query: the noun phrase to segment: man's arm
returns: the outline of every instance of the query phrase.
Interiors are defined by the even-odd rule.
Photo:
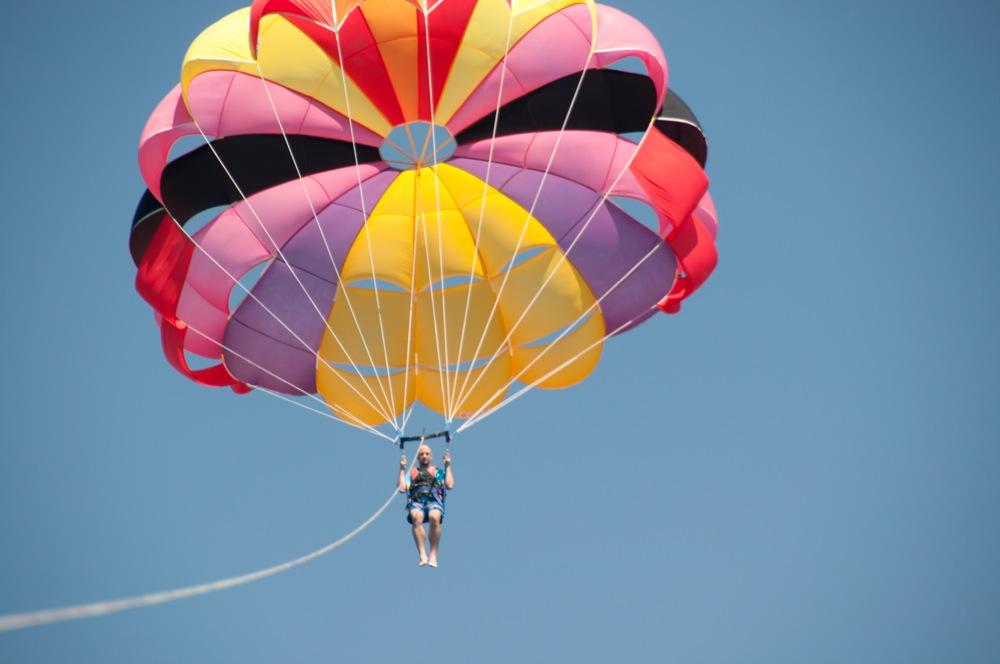
[[[455,484],[451,461],[450,452],[446,451],[443,456],[443,461],[445,468],[445,481],[444,479],[445,486],[448,490],[452,490],[454,488]]]
[[[397,482],[397,488],[400,493],[405,493],[407,490],[405,470],[406,472],[407,460],[404,454],[400,459],[400,463]]]

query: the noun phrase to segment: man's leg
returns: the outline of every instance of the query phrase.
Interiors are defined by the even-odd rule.
[[[433,567],[437,566],[438,547],[440,542],[442,531],[441,514],[440,510],[432,509],[428,513],[429,528],[430,550],[429,564]]]
[[[424,541],[423,518],[423,511],[420,509],[414,509],[410,511],[410,517],[412,524],[412,532],[414,541],[418,552],[420,565],[426,564],[428,559],[425,550]]]

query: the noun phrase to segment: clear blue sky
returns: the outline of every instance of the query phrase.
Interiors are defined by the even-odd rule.
[[[994,2],[617,2],[660,36],[671,66],[671,84],[690,102],[710,135],[709,171],[721,217],[721,267],[678,317],[662,316],[610,345],[596,375],[576,390],[534,394],[475,428],[453,446],[459,487],[451,496],[439,571],[417,570],[401,504],[348,546],[305,568],[233,591],[112,616],[0,635],[0,662],[388,662],[425,656],[459,662],[627,661],[703,663],[1000,662],[1000,435],[998,214],[1000,12]],[[0,389],[0,614],[92,601],[193,584],[282,562],[334,540],[369,515],[389,494],[397,455],[390,446],[258,394],[243,397],[191,386],[162,360],[150,311],[134,292],[126,238],[141,185],[134,154],[146,115],[173,83],[189,39],[236,3],[194,2],[11,3],[3,41],[1,146],[4,256],[1,265],[4,364]]]

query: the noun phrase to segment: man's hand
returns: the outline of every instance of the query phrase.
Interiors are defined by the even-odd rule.
[[[400,470],[402,471],[406,469],[407,465],[407,459],[405,455],[406,454],[402,455],[401,454],[400,463]]]
[[[447,469],[451,464],[451,457],[449,451],[445,451],[442,457],[443,464]]]

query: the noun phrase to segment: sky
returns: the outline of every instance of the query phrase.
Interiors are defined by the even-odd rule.
[[[992,2],[615,2],[659,36],[670,63],[670,84],[690,104],[709,135],[708,172],[720,216],[719,269],[677,316],[660,316],[609,344],[593,377],[569,391],[534,392],[458,437],[452,447],[457,487],[449,498],[440,569],[418,569],[401,501],[348,545],[305,567],[238,589],[136,611],[0,634],[1,662],[388,662],[420,654],[457,662],[656,661],[708,664],[738,662],[995,662],[1000,660],[1000,472],[999,225],[994,201],[1000,149],[996,110],[1000,105],[999,8]],[[143,187],[136,163],[137,139],[149,112],[175,82],[189,40],[239,4],[224,1],[108,2],[15,3],[6,10],[0,121],[4,247],[0,270],[4,370],[0,375],[0,615],[95,601],[196,584],[277,564],[331,543],[366,519],[390,494],[399,453],[390,444],[263,396],[193,386],[164,362],[150,311],[134,291],[127,230]],[[440,424],[424,412],[414,427]]]

